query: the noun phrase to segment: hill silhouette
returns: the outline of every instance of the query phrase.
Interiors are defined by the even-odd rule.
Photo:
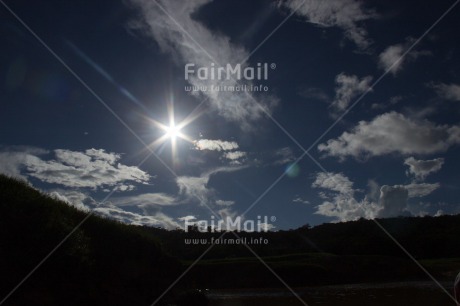
[[[460,216],[410,218],[406,217],[377,220],[381,227],[371,220],[324,224],[313,227],[308,225],[292,230],[258,233],[254,232],[226,233],[203,233],[195,231],[174,230],[128,225],[93,215],[86,220],[18,289],[3,305],[150,305],[186,269],[209,248],[209,244],[193,244],[193,240],[225,238],[267,239],[267,244],[249,245],[259,256],[291,286],[313,286],[331,284],[412,280],[427,280],[427,276],[387,234],[391,235],[431,273],[440,280],[452,280],[460,268]],[[86,217],[86,213],[41,193],[23,182],[0,175],[0,276],[0,298],[4,297]],[[207,288],[258,288],[281,287],[280,283],[246,246],[239,244],[215,244],[165,298],[163,304],[168,305],[174,300],[180,305],[194,297],[201,301],[202,297],[193,290]]]
[[[181,267],[177,260],[164,254],[157,241],[140,227],[131,226],[92,215],[74,234],[31,275],[3,305],[149,305],[168,287],[181,271]],[[64,203],[51,198],[32,188],[25,183],[0,175],[0,276],[0,301],[79,223],[85,218],[86,214]]]

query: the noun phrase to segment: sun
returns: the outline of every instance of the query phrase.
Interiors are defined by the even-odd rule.
[[[157,131],[161,131],[163,133],[159,137],[152,141],[148,146],[151,153],[157,152],[161,153],[167,141],[171,146],[172,161],[175,165],[178,161],[177,156],[179,143],[184,141],[192,144],[194,141],[190,136],[186,134],[186,127],[200,116],[203,112],[200,108],[202,104],[198,105],[195,109],[184,118],[182,118],[177,122],[174,112],[173,102],[168,102],[168,122],[160,122],[150,117],[144,117],[151,125],[153,127],[157,129],[154,133],[158,136]],[[174,101],[172,97],[170,101]]]
[[[177,137],[181,137],[181,127],[179,126],[177,126],[173,123],[172,122],[169,126],[165,127],[165,136],[173,140],[177,138]]]

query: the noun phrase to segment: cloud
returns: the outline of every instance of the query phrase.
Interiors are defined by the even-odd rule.
[[[367,76],[361,79],[360,79],[355,75],[348,75],[341,73],[336,76],[336,93],[335,98],[331,105],[335,112],[342,112],[347,109],[352,99],[362,94],[367,91],[371,91],[370,84],[372,80],[372,76]]]
[[[158,212],[152,215],[141,215],[133,212],[127,211],[117,207],[108,205],[110,206],[98,207],[93,210],[98,215],[112,219],[125,223],[133,225],[148,226],[162,227],[168,229],[182,228],[182,225],[177,222],[172,218],[164,214],[165,213]]]
[[[334,217],[339,221],[349,221],[356,220],[360,218],[365,218],[370,219],[375,217],[379,209],[378,205],[370,201],[366,198],[360,201],[355,199],[355,189],[353,189],[353,182],[342,173],[322,172],[316,174],[316,178],[312,185],[313,188],[318,188],[327,190],[327,192],[320,193],[320,197],[325,201],[316,207],[317,209],[315,213],[321,215],[329,217]]]
[[[66,190],[58,189],[47,193],[53,198],[62,201],[74,207],[83,211],[89,212],[91,209],[95,208],[98,204],[94,199],[85,193],[79,191],[71,190]]]
[[[400,216],[413,214],[415,210],[409,206],[408,199],[415,198],[426,196],[441,186],[438,183],[432,184],[425,183],[421,184],[412,183],[407,185],[382,186],[378,192],[378,183],[371,180],[368,184],[370,191],[362,200],[356,199],[356,194],[359,190],[353,188],[353,182],[342,173],[330,173],[321,172],[316,174],[316,178],[312,185],[313,188],[318,188],[326,190],[326,192],[320,192],[320,197],[324,200],[322,204],[318,205],[315,214],[331,217],[335,217],[339,221],[349,221],[356,220],[360,218],[372,219],[378,217],[383,218]]]
[[[226,151],[238,149],[239,147],[237,143],[233,141],[232,142],[220,140],[201,139],[194,142],[195,147],[199,150],[223,151]]]
[[[408,190],[408,197],[412,198],[417,197],[423,197],[431,193],[440,187],[440,183],[418,183],[420,184],[414,183],[412,183],[407,185],[401,186]]]
[[[307,200],[302,199],[300,196],[297,196],[291,201],[295,203],[309,204],[311,203]]]
[[[416,40],[411,37],[407,38],[405,43],[402,43],[389,46],[379,55],[379,67],[385,71],[389,70],[394,75],[395,75],[402,70],[403,64],[405,62],[412,61],[416,59],[422,55],[429,55],[432,53],[425,50],[421,51],[417,51],[413,50],[406,54],[404,58],[401,58],[406,51],[414,42]]]
[[[24,170],[25,166],[30,158],[30,156],[38,156],[50,153],[46,150],[39,148],[24,146],[0,146],[0,173],[16,178],[27,181],[27,176],[20,171]]]
[[[379,203],[380,205],[380,209],[377,216],[383,218],[388,217],[392,217],[408,215],[425,215],[428,213],[420,211],[420,207],[414,208],[410,207],[408,200],[410,198],[416,198],[426,196],[441,186],[437,183],[433,184],[422,183],[424,184],[417,184],[413,183],[408,185],[382,186]]]
[[[198,219],[196,217],[192,215],[187,215],[189,216],[179,217],[178,220],[186,222],[184,221],[190,221]]]
[[[430,160],[417,160],[413,157],[408,157],[410,158],[405,159],[404,164],[409,166],[409,173],[414,175],[416,179],[424,180],[429,174],[436,172],[440,170],[444,163],[444,158],[438,158]]]
[[[289,163],[290,163],[296,160],[296,158],[293,151],[290,147],[284,147],[282,148],[277,150],[273,153],[273,157],[271,157],[273,160],[272,164],[277,165],[283,165]]]
[[[132,196],[128,196],[112,198],[111,201],[114,205],[119,207],[122,206],[168,206],[175,205],[179,203],[177,199],[170,195],[163,193],[146,193]]]
[[[357,45],[361,49],[367,49],[371,43],[366,30],[361,24],[366,20],[377,18],[376,14],[373,10],[365,8],[362,1],[350,0],[330,0],[326,1],[318,0],[307,0],[302,4],[303,0],[287,0],[282,4],[292,11],[297,9],[296,14],[305,18],[307,22],[326,28],[333,27],[337,27],[343,30],[346,37]]]
[[[404,215],[407,215],[407,202],[409,195],[409,191],[403,186],[391,186],[383,185],[381,189],[380,201],[379,202],[381,207],[378,213],[378,217],[384,218],[387,217],[392,217]]]
[[[212,68],[211,64],[215,64],[215,67],[230,65],[234,66],[241,63],[243,67],[247,66],[246,58],[250,55],[243,47],[233,44],[230,38],[207,28],[192,16],[204,5],[212,0],[193,0],[189,1],[171,0],[166,1],[130,0],[139,9],[140,15],[131,25],[156,40],[163,52],[171,53],[178,65],[184,65],[188,63],[195,65],[195,70],[202,67]],[[251,123],[262,118],[265,113],[246,91],[217,91],[210,88],[238,85],[233,79],[221,78],[211,78],[201,79],[195,74],[190,74],[188,80],[192,86],[207,89],[194,93],[206,98],[211,105],[221,116],[230,121],[237,122],[244,129],[252,128]],[[257,96],[257,100],[269,113],[277,105],[278,99],[272,96],[261,94]],[[247,80],[248,85],[252,83]]]
[[[35,178],[43,182],[75,188],[91,188],[95,189],[105,186],[115,186],[121,190],[130,190],[132,185],[126,184],[128,182],[146,184],[150,179],[150,175],[134,166],[127,166],[117,162],[120,158],[119,154],[106,152],[103,150],[90,149],[82,152],[58,149],[54,151],[54,159],[46,159],[41,158],[42,152],[4,152],[0,153],[0,159],[5,163],[9,163],[9,168],[3,167],[5,172],[16,176],[31,177]]]
[[[233,152],[227,152],[223,154],[224,158],[234,161],[242,158],[246,156],[246,152],[239,151],[235,151]]]
[[[321,172],[316,175],[316,180],[313,182],[312,187],[325,189],[337,192],[344,194],[353,194],[354,190],[353,189],[353,183],[349,180],[350,179],[341,173]]]
[[[455,101],[460,101],[460,85],[451,83],[452,84],[438,83],[434,83],[429,85],[431,87],[435,89],[439,96],[445,99]]]
[[[328,156],[335,156],[343,158],[347,156],[352,156],[356,158],[382,155],[394,153],[399,153],[404,155],[413,154],[431,154],[446,151],[449,147],[460,143],[460,126],[437,125],[427,120],[415,120],[408,118],[401,114],[394,112],[389,112],[376,117],[370,122],[362,121],[349,132],[345,132],[336,139],[331,139],[325,143],[318,145],[318,150],[325,153]]]
[[[204,173],[197,177],[187,176],[181,176],[176,178],[176,182],[179,188],[179,194],[180,194],[190,200],[194,201],[198,201],[201,205],[210,207],[214,203],[216,202],[216,191],[212,189],[207,186],[212,175],[219,173],[226,172],[231,172],[239,170],[244,167],[240,167],[234,166],[232,167],[222,167],[210,170]]]

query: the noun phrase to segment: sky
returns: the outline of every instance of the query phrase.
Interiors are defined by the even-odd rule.
[[[2,0],[0,4],[0,172],[26,181],[36,188],[77,208],[131,224],[146,225],[171,229],[184,227],[185,222],[240,216],[244,220],[257,220],[258,216],[267,216],[267,228],[274,230],[292,229],[308,224],[403,216],[435,216],[460,213],[460,122],[460,45],[458,1],[306,0],[265,1],[219,0],[162,1],[158,0],[44,1]]]

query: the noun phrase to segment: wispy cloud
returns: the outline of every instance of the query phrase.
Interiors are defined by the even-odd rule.
[[[32,177],[47,183],[60,185],[65,187],[80,188],[89,188],[96,189],[102,187],[115,187],[121,190],[126,190],[131,189],[131,185],[125,183],[136,183],[145,184],[151,179],[150,175],[137,167],[124,165],[119,162],[120,154],[107,152],[103,150],[89,149],[83,152],[58,149],[53,151],[55,157],[45,159],[42,151],[38,152],[17,152],[13,151],[0,153],[0,159],[9,166],[2,169],[4,173],[17,176]]]
[[[440,187],[440,183],[412,183],[407,185],[401,186],[408,190],[408,197],[412,198],[421,197],[427,196]]]
[[[140,19],[133,25],[144,32],[155,40],[163,51],[171,54],[180,66],[190,62],[198,67],[206,67],[210,68],[212,63],[217,66],[230,64],[235,65],[240,63],[244,66],[249,65],[245,60],[249,54],[243,47],[233,44],[228,37],[207,28],[192,16],[202,6],[210,2],[212,0],[196,0],[188,1],[170,0],[166,1],[130,0],[139,9]],[[264,112],[246,92],[205,90],[200,92],[202,96],[207,98],[218,114],[231,121],[238,122],[243,129],[252,129],[251,122],[262,118]],[[188,81],[199,88],[211,88],[235,85],[235,80],[223,78],[211,78],[201,79],[192,74]],[[265,108],[269,112],[275,107],[279,99],[268,95],[258,95],[257,99]]]
[[[363,25],[364,21],[377,18],[377,15],[374,10],[365,7],[364,2],[353,0],[330,0],[326,1],[318,0],[307,0],[302,4],[303,0],[288,0],[281,3],[291,10],[297,9],[296,14],[305,18],[307,22],[326,28],[331,27],[337,27],[343,30],[346,38],[355,43],[359,48],[363,50],[369,47],[372,42],[368,35],[367,31]]]
[[[217,200],[217,192],[213,189],[208,187],[208,183],[212,176],[218,173],[221,173],[237,171],[244,168],[243,167],[234,166],[230,167],[222,167],[210,170],[204,173],[199,176],[181,176],[177,177],[176,182],[179,188],[179,193],[184,196],[191,201],[195,202],[198,201],[200,205],[206,206],[211,208]]]
[[[179,201],[173,196],[163,193],[144,193],[139,195],[116,197],[112,198],[111,201],[115,206],[167,206],[179,204]]]
[[[124,210],[115,206],[110,206],[95,207],[94,212],[98,215],[112,219],[117,220],[124,223],[135,225],[151,226],[162,227],[168,229],[182,228],[183,226],[170,217],[161,212],[157,212],[152,215],[143,215],[136,213]]]
[[[335,115],[344,111],[348,108],[352,99],[362,94],[367,91],[371,91],[370,84],[372,80],[372,76],[367,76],[360,79],[355,75],[348,75],[341,73],[336,76],[336,88],[335,90],[336,94],[331,106],[333,109]]]
[[[321,188],[337,192],[343,194],[354,194],[353,183],[346,176],[341,173],[329,173],[321,172],[317,174],[315,181],[314,181],[311,187],[317,188]]]
[[[429,86],[435,89],[439,96],[445,99],[455,101],[460,101],[460,85],[458,84],[450,83],[452,84],[438,83],[433,83],[429,85]]]
[[[275,150],[270,158],[274,161],[270,162],[275,165],[282,165],[295,161],[296,157],[293,151],[290,147],[285,147]]]
[[[50,196],[56,199],[64,202],[76,208],[87,212],[94,208],[98,205],[97,201],[87,194],[76,190],[69,190],[57,189],[49,192],[48,193]]]
[[[460,143],[460,126],[437,125],[427,120],[415,120],[395,112],[389,112],[376,117],[370,121],[362,121],[349,132],[345,132],[336,139],[331,139],[317,147],[322,152],[329,156],[334,156],[342,158],[349,156],[359,158],[396,153],[407,155],[412,154],[431,154],[445,151],[450,147]]]
[[[304,199],[299,196],[295,196],[292,201],[292,202],[296,203],[309,204],[311,203],[309,201]]]

